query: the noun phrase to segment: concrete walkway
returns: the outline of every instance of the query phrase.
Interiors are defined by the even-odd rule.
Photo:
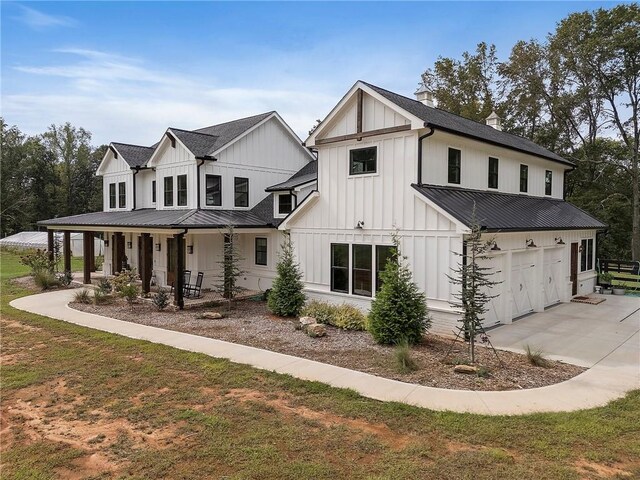
[[[610,401],[623,396],[628,391],[640,387],[640,365],[615,363],[619,351],[611,352],[608,364],[599,363],[577,377],[556,385],[533,389],[501,392],[483,391],[450,390],[405,383],[297,357],[180,332],[171,331],[77,311],[67,306],[74,293],[71,289],[19,298],[11,302],[11,307],[84,326],[129,337],[158,343],[189,351],[197,352],[266,370],[294,376],[301,379],[319,381],[336,387],[352,389],[366,397],[384,401],[395,401],[439,411],[449,411],[496,415],[513,415],[537,412],[550,412],[571,411],[605,405]]]

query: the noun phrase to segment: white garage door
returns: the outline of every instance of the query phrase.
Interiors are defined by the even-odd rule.
[[[556,304],[560,302],[560,292],[561,278],[563,270],[563,258],[564,248],[554,248],[544,250],[544,261],[543,278],[545,301],[545,307]]]
[[[521,252],[513,254],[512,259],[511,285],[512,297],[512,318],[516,318],[532,312],[535,301],[535,290],[534,286],[535,282],[535,271],[536,269],[534,252]]]
[[[491,274],[488,280],[498,283],[492,287],[488,293],[495,297],[490,300],[482,322],[484,327],[490,327],[502,322],[501,317],[505,316],[503,310],[504,293],[504,277],[503,273],[504,255],[498,255],[487,259],[479,261],[479,266],[491,269],[485,272]]]

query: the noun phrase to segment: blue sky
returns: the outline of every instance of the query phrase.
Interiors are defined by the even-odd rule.
[[[361,79],[410,96],[419,82],[420,74],[441,55],[458,57],[481,41],[496,44],[500,58],[506,58],[512,45],[519,39],[544,38],[567,13],[615,5],[610,2],[480,2],[306,3],[138,2],[1,2],[2,117],[30,135],[42,132],[52,123],[70,122],[92,131],[94,145],[114,141],[152,145],[168,127],[196,128],[276,109],[303,139],[316,119],[323,118],[355,81]]]

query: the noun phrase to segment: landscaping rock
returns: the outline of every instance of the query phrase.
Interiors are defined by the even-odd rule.
[[[206,319],[221,319],[225,317],[221,314],[222,313],[217,312],[204,312],[201,316],[201,318]]]
[[[304,329],[309,325],[316,324],[317,322],[315,318],[307,316],[305,316],[299,318],[299,324],[302,329]]]
[[[474,366],[466,365],[462,364],[461,365],[457,365],[453,368],[455,373],[471,374],[477,374],[478,370],[478,368]]]
[[[306,333],[311,337],[321,337],[325,336],[327,332],[326,329],[325,325],[316,323],[312,323],[314,324],[308,324],[306,327]]]

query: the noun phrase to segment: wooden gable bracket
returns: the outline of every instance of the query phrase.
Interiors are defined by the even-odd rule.
[[[380,135],[399,132],[409,130],[412,128],[410,124],[406,125],[402,125],[367,131],[351,134],[327,138],[321,139],[317,139],[315,142],[316,145],[326,144],[355,139],[360,140],[365,137]]]
[[[171,146],[172,148],[176,148],[176,138],[168,131],[167,130],[166,134],[168,138],[169,138],[171,142]]]
[[[118,153],[115,148],[111,145],[109,145],[109,149],[113,154],[115,159],[118,159]]]

